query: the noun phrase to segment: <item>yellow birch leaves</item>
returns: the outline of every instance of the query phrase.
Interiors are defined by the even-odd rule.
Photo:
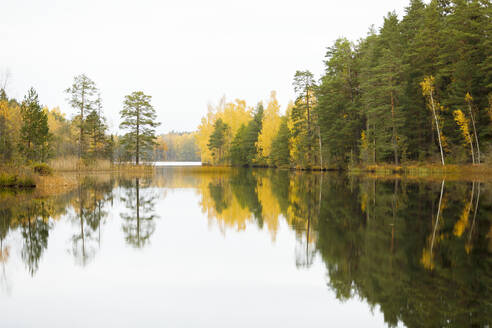
[[[271,148],[273,140],[277,134],[281,123],[281,118],[279,114],[280,106],[276,98],[276,92],[272,90],[264,115],[261,132],[258,138],[257,149],[261,152],[260,156],[264,158],[268,158],[271,152]]]
[[[471,137],[469,127],[469,120],[467,119],[462,111],[458,109],[453,112],[454,119],[461,131],[463,136],[467,143],[471,143]]]

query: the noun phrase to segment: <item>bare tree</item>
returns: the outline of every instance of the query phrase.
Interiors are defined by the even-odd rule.
[[[12,77],[10,69],[6,68],[5,70],[4,68],[0,74],[0,90],[4,90],[6,93],[6,89]]]

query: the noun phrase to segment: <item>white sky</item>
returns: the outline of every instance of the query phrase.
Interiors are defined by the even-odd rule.
[[[100,0],[0,0],[0,70],[12,72],[7,91],[9,96],[21,99],[31,85],[38,91],[41,103],[51,108],[58,106],[71,117],[73,112],[66,101],[63,90],[70,86],[74,76],[84,73],[94,80],[101,91],[107,117],[113,132],[117,130],[119,113],[124,95],[140,90],[153,96],[153,103],[162,124],[158,132],[195,130],[206,111],[208,103],[216,103],[224,94],[229,101],[238,98],[245,99],[250,106],[267,97],[274,89],[283,108],[293,97],[292,78],[296,70],[310,69],[318,78],[323,71],[323,60],[326,50],[337,38],[343,36],[355,40],[365,36],[371,25],[380,26],[386,13],[394,10],[401,16],[410,0],[356,0],[336,1],[296,0],[253,0],[243,1],[221,0],[204,1],[196,0],[171,1],[133,0],[104,1]]]

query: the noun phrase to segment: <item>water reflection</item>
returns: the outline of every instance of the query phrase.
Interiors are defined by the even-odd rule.
[[[224,235],[230,230],[247,232],[250,227],[267,231],[275,244],[281,226],[286,223],[297,237],[292,264],[299,268],[310,269],[316,257],[321,258],[326,268],[326,284],[341,302],[355,297],[365,300],[371,307],[379,307],[389,327],[402,323],[408,327],[435,326],[457,327],[490,325],[492,309],[492,194],[490,184],[480,182],[387,180],[308,173],[264,170],[193,168],[164,168],[154,178],[142,177],[127,178],[104,176],[85,178],[73,192],[60,197],[38,199],[16,195],[2,196],[0,203],[0,260],[3,270],[2,281],[6,281],[5,268],[11,256],[9,234],[20,234],[22,242],[20,257],[32,277],[39,269],[41,257],[47,252],[51,232],[60,220],[69,220],[73,227],[70,253],[79,265],[84,266],[93,261],[101,245],[104,229],[112,211],[120,211],[118,217],[124,243],[139,249],[149,244],[160,221],[155,208],[166,191],[192,187],[199,196],[199,205],[211,225],[218,227]],[[112,208],[115,199],[123,206]]]
[[[129,212],[119,214],[123,221],[122,228],[125,235],[125,239],[128,244],[136,248],[140,248],[144,246],[149,242],[151,237],[155,230],[155,221],[159,216],[155,213],[154,209],[158,196],[156,193],[149,189],[141,189],[141,183],[148,187],[150,180],[146,181],[139,178],[132,180],[124,181],[122,185],[125,189],[125,195],[121,199]]]
[[[112,201],[112,193],[114,182],[112,179],[100,181],[93,177],[85,177],[77,187],[76,194],[71,201],[73,212],[71,219],[75,229],[71,239],[72,248],[71,253],[74,257],[77,263],[83,266],[87,265],[94,257],[97,251],[100,247],[101,239],[101,227],[104,223],[104,219],[107,215],[107,211],[103,210],[103,204]]]

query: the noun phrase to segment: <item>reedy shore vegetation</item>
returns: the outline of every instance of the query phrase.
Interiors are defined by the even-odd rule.
[[[324,74],[317,81],[309,71],[297,71],[292,82],[297,96],[295,102],[289,104],[282,115],[274,92],[266,103],[251,107],[241,100],[228,102],[223,99],[215,106],[211,106],[198,129],[197,138],[203,162],[217,165],[265,166],[323,170],[329,169],[380,170],[392,166],[391,171],[411,171],[418,167],[423,171],[456,171],[472,166],[471,170],[490,173],[492,157],[492,44],[490,37],[492,32],[491,5],[488,0],[471,0],[431,1],[427,4],[420,0],[411,0],[401,20],[395,13],[388,13],[380,30],[370,27],[367,37],[355,42],[340,38],[327,48]]]

